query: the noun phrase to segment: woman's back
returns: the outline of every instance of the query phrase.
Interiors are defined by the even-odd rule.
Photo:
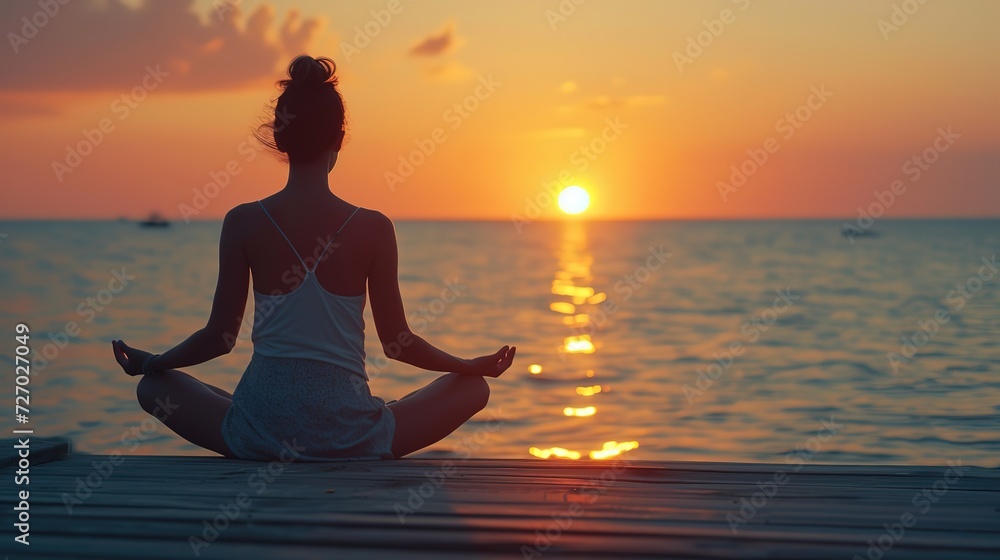
[[[354,214],[356,207],[327,192],[303,194],[293,197],[281,192],[260,201],[282,232],[280,232],[256,202],[244,206],[243,225],[244,248],[252,276],[254,293],[272,295],[290,293],[304,281],[305,272],[290,244],[310,268],[316,267],[316,278],[321,286],[330,293],[344,296],[363,296],[366,292],[366,285],[375,247],[370,241],[379,238],[375,229],[379,225],[372,215],[377,213],[361,208]],[[323,248],[346,222],[346,226],[323,255]]]
[[[370,395],[365,368],[363,309],[366,297],[366,282],[374,249],[362,236],[371,225],[368,213],[330,194],[323,196],[301,191],[283,192],[240,208],[245,254],[253,276],[254,318],[253,333],[254,355],[233,396],[233,406],[223,421],[222,432],[227,445],[238,457],[260,459],[272,457],[288,446],[288,438],[296,438],[303,446],[299,460],[323,460],[333,458],[389,458],[394,421],[383,400]]]
[[[336,294],[322,286],[317,276],[319,269],[329,261],[328,256],[360,208],[355,207],[333,235],[316,235],[316,249],[301,253],[262,201],[257,201],[257,205],[298,261],[281,274],[282,282],[288,285],[290,292],[276,289],[267,294],[255,289],[253,293],[255,307],[252,337],[255,354],[275,358],[298,358],[324,362],[341,367],[367,380],[364,343],[364,317],[365,293],[354,295]],[[269,269],[273,271],[273,263],[268,263]]]

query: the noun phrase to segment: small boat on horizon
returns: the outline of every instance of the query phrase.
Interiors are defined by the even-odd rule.
[[[848,239],[852,239],[860,237],[876,238],[880,236],[879,232],[871,229],[863,229],[850,226],[846,226],[841,230],[841,234]]]
[[[157,212],[152,212],[149,217],[145,221],[140,221],[139,224],[142,227],[167,227],[171,223],[164,218]]]

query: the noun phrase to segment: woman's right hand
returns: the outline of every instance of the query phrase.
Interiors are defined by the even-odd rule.
[[[505,345],[497,353],[466,360],[468,367],[467,374],[472,375],[479,375],[485,377],[497,378],[511,366],[517,348]]]

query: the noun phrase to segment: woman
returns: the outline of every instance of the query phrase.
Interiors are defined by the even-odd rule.
[[[381,213],[349,204],[329,191],[328,176],[336,163],[345,135],[345,111],[332,60],[301,55],[292,61],[275,107],[275,119],[259,128],[258,137],[269,147],[286,155],[290,168],[285,188],[262,200],[237,206],[226,214],[221,232],[219,278],[207,326],[162,355],[136,349],[119,340],[112,342],[115,358],[128,375],[142,375],[136,390],[140,406],[186,440],[230,458],[265,460],[291,455],[297,460],[398,458],[441,440],[486,406],[490,391],[484,377],[497,377],[511,366],[516,348],[504,346],[494,354],[467,360],[452,356],[412,333],[407,323],[398,287],[396,238],[392,222]],[[390,404],[370,394],[365,366],[363,311],[367,288],[378,336],[388,357],[431,371],[449,372],[418,391]],[[176,369],[201,363],[232,351],[242,323],[251,273],[256,310],[252,336],[254,354],[233,395]]]

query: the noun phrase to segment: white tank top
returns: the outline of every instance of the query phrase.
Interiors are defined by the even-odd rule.
[[[321,286],[314,271],[321,260],[310,270],[289,239],[259,200],[260,207],[289,244],[306,272],[302,284],[285,294],[269,295],[261,294],[254,290],[255,315],[252,333],[254,352],[264,356],[313,359],[344,367],[366,379],[364,340],[364,318],[365,294],[354,296],[344,296],[331,293]],[[327,250],[360,207],[357,207],[327,244],[320,255],[325,255]]]

